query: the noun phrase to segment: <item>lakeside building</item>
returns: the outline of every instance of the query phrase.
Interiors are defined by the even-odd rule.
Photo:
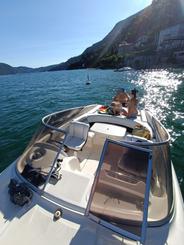
[[[177,50],[183,50],[184,48],[184,23],[183,23],[172,26],[161,31],[159,35],[159,37],[157,49],[158,52],[162,51]]]
[[[169,65],[184,65],[184,22],[179,24],[178,24],[162,30],[156,34],[152,40],[150,38],[148,35],[143,35],[138,38],[134,43],[128,43],[126,40],[119,44],[118,53],[120,56],[124,56],[124,65],[127,66],[133,67],[138,69],[142,68],[144,69],[153,67],[158,68],[163,67]]]
[[[146,69],[152,67],[158,68],[157,67],[157,66],[159,62],[159,57],[156,55],[138,55],[136,56],[131,56],[127,58],[125,62],[125,66],[129,66],[137,69]]]

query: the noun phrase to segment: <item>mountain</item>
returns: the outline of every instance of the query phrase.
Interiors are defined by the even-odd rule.
[[[0,75],[6,75],[22,73],[26,73],[39,72],[43,72],[48,71],[54,68],[57,65],[44,66],[46,67],[32,68],[23,66],[15,67],[9,65],[4,63],[0,63]]]
[[[183,37],[179,40],[184,40],[184,0],[153,0],[151,5],[139,12],[122,21],[118,22],[106,37],[100,41],[87,48],[81,55],[71,58],[67,61],[59,64],[43,67],[32,69],[34,68],[22,67],[13,67],[3,63],[0,63],[0,75],[7,74],[11,74],[27,72],[36,72],[53,71],[70,69],[93,68],[118,68],[124,66],[131,66],[135,68],[147,68],[154,67],[154,65],[162,64],[167,65],[170,61],[172,65],[176,63],[174,51],[180,51],[179,49],[172,51],[168,49],[164,50],[164,49],[158,52],[158,45],[160,33],[165,29],[183,23]],[[173,46],[172,39],[168,39],[169,44],[165,46]],[[184,47],[180,47],[183,52]]]
[[[139,38],[146,36],[148,41],[148,44],[144,50],[139,49],[134,52],[135,54],[140,53],[140,55],[149,54],[153,54],[156,49],[156,40],[161,30],[171,26],[175,25],[184,21],[184,13],[182,7],[182,0],[153,0],[152,4],[136,14],[126,19],[119,22],[115,26],[112,30],[104,39],[88,48],[80,55],[76,57],[70,58],[67,62],[57,65],[49,70],[76,69],[88,67],[97,68],[111,68],[118,67],[123,62],[122,57],[119,57],[118,54],[119,45],[124,42],[128,44],[136,43]]]
[[[0,63],[0,75],[6,75],[11,74],[24,73],[33,72],[34,69],[32,68],[22,66],[18,67],[13,67],[9,65],[4,63]]]
[[[56,65],[43,66],[44,67],[34,68],[34,71],[32,72],[44,72],[52,70],[50,69],[55,69],[53,68],[59,64],[54,64]]]
[[[13,67],[9,65],[4,63],[0,63],[0,75],[13,74],[15,74],[16,73],[14,67]]]
[[[81,55],[74,57],[70,58],[68,61],[57,65],[51,69],[49,70],[52,71],[67,69],[69,69],[86,68],[84,67],[93,68],[98,67],[98,61],[104,57],[108,53],[110,49],[113,49],[113,45],[118,37],[119,36],[120,36],[122,31],[126,31],[131,22],[135,17],[137,15],[134,15],[122,21],[117,24],[116,25],[110,33],[102,40],[94,44],[90,47],[85,50]]]

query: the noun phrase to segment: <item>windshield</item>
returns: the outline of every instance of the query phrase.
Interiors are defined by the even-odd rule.
[[[17,163],[17,169],[20,174],[28,181],[36,187],[43,188],[45,187],[45,183],[47,183],[49,175],[54,164],[59,159],[61,159],[61,153],[62,143],[65,136],[65,131],[70,121],[84,114],[93,109],[96,105],[89,106],[71,109],[66,110],[49,115],[43,118],[42,123],[26,149],[22,155],[19,159]]]
[[[101,132],[95,131],[95,121],[88,122],[88,117],[90,117],[92,110],[94,114],[96,105],[91,106],[71,109],[49,115],[44,118],[41,127],[35,135],[27,148],[17,162],[17,172],[38,190],[44,190],[47,183],[51,183],[48,187],[51,194],[70,203],[75,201],[75,205],[79,205],[78,199],[80,199],[81,207],[85,210],[87,206],[93,182],[96,175],[99,171],[98,167],[101,154],[104,144],[106,136],[102,135]],[[109,180],[116,179],[117,183],[126,183],[127,187],[122,187],[131,192],[129,195],[121,193],[121,189],[116,188],[111,191],[115,193],[119,190],[120,192],[119,196],[121,200],[126,196],[129,200],[127,204],[131,203],[132,210],[138,209],[138,213],[133,212],[127,220],[131,223],[140,223],[142,218],[142,201],[144,198],[147,174],[148,158],[146,154],[147,150],[151,150],[152,154],[152,175],[150,183],[150,194],[148,218],[148,224],[163,224],[171,215],[173,198],[172,194],[171,165],[169,147],[169,136],[156,119],[150,117],[150,125],[154,132],[153,142],[149,141],[125,141],[126,137],[121,141],[117,141],[117,137],[113,138],[117,144],[109,145],[107,152],[113,152],[112,159],[108,158],[108,153],[105,157],[106,164],[102,165],[102,175]],[[82,150],[76,151],[67,147],[62,148],[64,140],[70,127],[76,128],[70,132],[75,136],[79,134],[84,135],[84,130],[79,130],[79,126],[88,130]],[[130,134],[131,130],[119,124],[118,129],[118,137],[121,130]],[[80,195],[73,195],[73,185],[80,186]],[[131,147],[124,148],[117,143],[131,144]],[[141,231],[140,225],[135,234]],[[107,118],[101,116],[101,122]],[[117,117],[111,117],[112,123]],[[75,118],[78,123],[73,124]],[[130,186],[138,188],[132,190]],[[65,192],[66,184],[68,192]],[[110,197],[104,196],[107,200]],[[138,151],[141,146],[142,151]],[[116,221],[112,219],[112,224]],[[98,188],[97,184],[97,193],[99,193]],[[95,209],[91,212],[96,213]],[[102,178],[103,182],[107,181]],[[125,219],[122,220],[124,225]],[[138,164],[139,160],[142,164]],[[64,184],[65,188],[61,188]],[[123,201],[123,205],[127,203]],[[108,126],[108,131],[111,127]],[[112,197],[117,200],[117,197]],[[79,141],[73,141],[74,143]]]
[[[116,231],[117,228],[126,231],[132,239],[141,240],[143,225],[143,223],[147,222],[147,212],[149,197],[149,191],[151,179],[151,160],[150,150],[129,145],[125,145],[111,141],[107,141],[104,147],[104,149],[100,163],[100,168],[91,197],[89,209],[89,213],[94,215],[114,226]]]

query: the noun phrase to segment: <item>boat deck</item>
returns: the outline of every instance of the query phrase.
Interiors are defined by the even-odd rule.
[[[104,144],[107,138],[119,142],[129,142],[130,144],[135,142],[154,142],[155,136],[148,122],[144,111],[139,111],[139,116],[135,119],[128,119],[124,116],[115,116],[104,114],[98,114],[99,105],[95,108],[87,113],[75,118],[74,122],[80,122],[90,126],[87,135],[87,139],[81,150],[73,150],[65,146],[64,153],[57,155],[60,148],[64,141],[65,136],[54,130],[49,134],[44,136],[44,140],[40,140],[33,145],[18,166],[19,171],[23,172],[25,165],[30,164],[34,170],[41,171],[42,175],[47,176],[51,168],[53,160],[57,157],[61,165],[59,173],[63,177],[55,183],[49,182],[46,187],[45,193],[58,202],[69,207],[72,205],[79,208],[84,214],[87,207],[92,187],[97,171]],[[115,206],[117,211],[113,215],[119,217],[118,209],[121,210],[122,218],[126,218],[127,213],[131,213],[129,219],[138,221],[142,220],[142,213],[144,196],[144,192],[146,181],[146,169],[144,166],[137,168],[142,163],[137,163],[130,168],[129,164],[120,168],[114,172],[109,169],[104,174],[103,180],[100,188],[107,188],[107,193],[112,191],[111,202],[109,200],[109,213]],[[168,210],[167,201],[167,195],[156,193],[159,188],[159,183],[155,176],[155,169],[153,169],[153,173],[151,185],[149,212],[149,220],[158,220],[165,216]],[[140,125],[150,133],[150,140],[134,135],[133,131],[136,125]],[[103,201],[104,197],[99,190],[98,199]],[[123,192],[124,194],[118,200],[116,193]],[[70,123],[62,127],[67,133]],[[100,213],[103,211],[97,207],[95,209]],[[119,174],[118,181],[116,172]],[[38,187],[42,188],[43,184]]]

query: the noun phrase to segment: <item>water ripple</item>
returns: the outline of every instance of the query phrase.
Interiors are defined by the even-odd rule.
[[[49,113],[71,107],[96,103],[109,104],[115,92],[118,88],[123,87],[128,90],[133,89],[135,86],[139,91],[140,106],[144,106],[152,112],[165,126],[171,134],[171,147],[172,159],[177,172],[179,181],[184,193],[184,163],[183,159],[184,145],[184,70],[176,69],[144,71],[137,71],[120,73],[109,70],[104,71],[91,69],[92,70],[65,71],[48,73],[23,74],[4,76],[0,76],[0,100],[1,104],[0,133],[0,170],[2,170],[21,154],[39,123],[42,117]],[[85,85],[88,73],[92,82],[90,86]]]

